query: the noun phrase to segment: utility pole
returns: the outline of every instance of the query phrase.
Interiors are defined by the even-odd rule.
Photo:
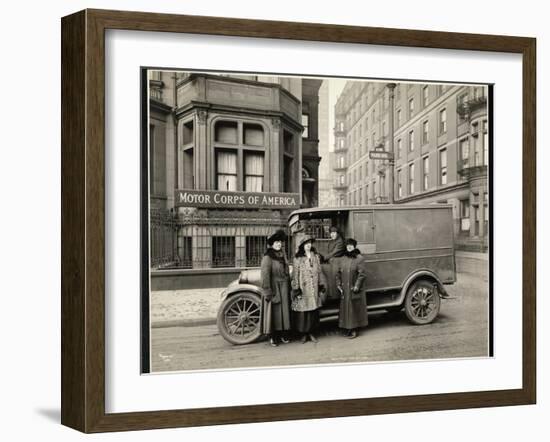
[[[394,117],[395,113],[394,96],[394,92],[396,85],[395,83],[388,83],[387,87],[389,91],[389,150],[390,154],[389,163],[389,178],[388,182],[389,188],[389,203],[392,204],[394,203],[394,167],[395,163],[394,158]]]

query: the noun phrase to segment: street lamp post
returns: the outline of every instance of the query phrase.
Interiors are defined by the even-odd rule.
[[[388,83],[387,87],[389,91],[389,148],[390,155],[389,164],[389,178],[388,182],[389,188],[389,203],[392,204],[394,203],[394,140],[394,116],[395,112],[394,105],[394,92],[396,85],[395,83]]]

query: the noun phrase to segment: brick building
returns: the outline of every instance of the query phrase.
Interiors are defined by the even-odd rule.
[[[486,250],[489,220],[488,182],[489,142],[487,87],[444,84],[396,83],[348,81],[335,105],[335,147],[331,154],[333,187],[338,205],[356,205],[388,203],[391,167],[388,160],[369,160],[369,151],[377,149],[394,152],[393,185],[395,203],[423,203],[442,202],[452,204],[457,248],[468,250]]]

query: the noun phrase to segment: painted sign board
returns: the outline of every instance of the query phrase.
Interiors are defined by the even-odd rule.
[[[297,193],[274,193],[252,192],[222,191],[197,190],[185,189],[177,189],[175,195],[175,207],[182,207],[215,208],[241,209],[287,209],[292,210],[300,208],[300,195]]]

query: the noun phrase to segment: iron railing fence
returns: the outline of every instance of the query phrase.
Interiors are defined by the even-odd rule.
[[[180,263],[178,251],[177,230],[178,230],[177,219],[170,211],[158,210],[151,210],[150,215],[150,255],[151,265],[153,268],[174,267],[178,267]]]
[[[152,209],[150,220],[150,263],[152,269],[199,269],[229,267],[259,267],[267,246],[267,238],[278,229],[286,230],[286,224],[285,220],[273,218],[261,218],[261,216],[228,217],[216,216],[208,217],[195,214],[183,217],[166,210]]]

